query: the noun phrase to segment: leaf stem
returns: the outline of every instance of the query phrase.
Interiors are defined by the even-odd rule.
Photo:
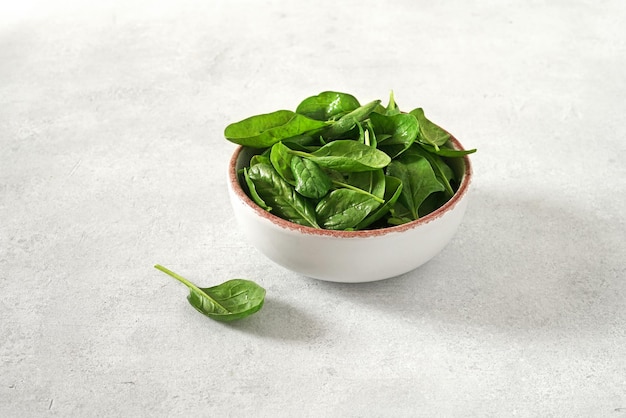
[[[333,180],[332,183],[337,186],[348,189],[367,195],[376,201],[381,204],[385,204],[385,200],[378,197],[364,190],[346,183],[335,180]]]
[[[181,282],[190,288],[191,288],[197,291],[201,291],[197,286],[183,277],[161,265],[158,264],[153,267],[165,273]]]
[[[296,150],[289,149],[289,153],[305,158],[308,158],[312,156],[312,154],[310,153],[305,152]]]
[[[190,289],[202,295],[208,299],[217,306],[218,306],[228,312],[228,310],[205,292],[197,286],[188,280],[176,273],[170,270],[163,266],[157,264],[153,267],[159,270],[174,278],[184,284]]]

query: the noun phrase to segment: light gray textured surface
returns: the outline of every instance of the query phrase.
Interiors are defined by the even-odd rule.
[[[346,2],[228,1],[118,1],[92,7],[75,2],[1,2],[0,20],[0,417],[164,416],[337,416],[356,417],[421,416],[626,417],[626,76],[625,2],[621,1],[441,2],[411,1]],[[301,99],[328,89],[350,92],[363,101],[386,97],[391,88],[403,109],[424,106],[431,118],[453,132],[466,146],[478,148],[471,202],[463,224],[450,246],[424,267],[396,279],[363,285],[340,285],[299,277],[272,264],[248,245],[235,223],[227,200],[225,169],[233,147],[221,137],[226,124],[257,113],[295,107]],[[210,321],[187,304],[185,287],[152,268],[158,262],[205,286],[238,276],[253,279],[268,289],[266,305],[258,315],[230,326]]]

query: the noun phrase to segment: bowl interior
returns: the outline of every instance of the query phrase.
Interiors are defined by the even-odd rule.
[[[253,209],[260,216],[269,220],[273,223],[284,228],[295,230],[310,234],[340,237],[351,237],[379,235],[413,228],[436,219],[454,207],[458,201],[462,199],[467,192],[471,182],[472,172],[471,162],[467,155],[459,158],[444,158],[455,173],[461,179],[455,194],[446,203],[434,211],[416,220],[405,224],[378,229],[374,229],[355,231],[343,231],[318,229],[293,223],[274,215],[258,206],[247,194],[244,180],[239,171],[247,166],[253,156],[262,152],[262,150],[239,146],[235,151],[231,159],[229,167],[229,178],[230,186],[237,197]],[[451,135],[450,142],[455,150],[465,150],[460,142]]]

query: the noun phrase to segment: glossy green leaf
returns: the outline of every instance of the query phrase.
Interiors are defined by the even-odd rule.
[[[271,162],[268,156],[264,154],[256,154],[251,157],[250,161],[249,166],[252,166],[259,163],[264,163],[271,164]]]
[[[400,114],[401,112],[399,107],[395,101],[395,97],[393,91],[390,91],[389,101],[384,113],[385,115],[390,116]]]
[[[252,281],[243,279],[235,279],[229,280],[219,285],[207,288],[201,288],[178,274],[158,264],[154,267],[181,282],[189,289],[188,301],[196,310],[212,319],[220,321],[231,321],[241,319],[249,316],[255,313],[261,309],[264,303],[266,292],[264,288]]]
[[[326,91],[317,95],[306,98],[297,107],[296,112],[316,120],[325,121],[335,118],[336,116],[348,113],[360,107],[360,104],[356,98],[349,94],[330,91]]]
[[[450,136],[446,131],[428,119],[426,117],[422,108],[417,108],[409,113],[416,117],[419,123],[419,132],[418,141],[432,146],[437,150],[449,140]]]
[[[296,192],[295,188],[285,181],[271,165],[265,164],[257,164],[248,170],[249,177],[254,184],[256,192],[265,203],[272,208],[272,213],[282,218],[298,224],[318,228],[314,207],[308,200]]]
[[[444,190],[444,187],[438,180],[429,161],[424,157],[415,153],[407,153],[402,154],[398,159],[392,161],[387,168],[387,175],[399,178],[403,184],[402,192],[398,200],[405,207],[410,211],[412,219],[418,219],[419,215],[419,207],[426,198],[432,193]]]
[[[325,229],[338,230],[347,230],[352,229],[362,221],[369,213],[380,205],[374,198],[363,193],[349,189],[343,188],[334,190],[324,197],[318,204],[315,209],[321,226]]]
[[[411,146],[417,137],[419,130],[419,124],[417,118],[410,114],[402,113],[389,116],[376,113],[371,113],[370,118],[372,126],[378,140],[378,148],[386,152],[393,158],[395,158]]]
[[[349,184],[367,192],[379,198],[384,198],[385,190],[386,187],[384,169],[377,169],[369,171],[349,173],[347,181]]]
[[[365,144],[370,146],[374,148],[378,148],[378,139],[370,120],[367,120],[364,136],[366,140],[364,142]]]
[[[272,165],[281,177],[289,183],[293,185],[295,184],[295,179],[293,174],[291,170],[291,160],[293,155],[288,147],[281,142],[276,143],[271,147],[270,156],[269,158]]]
[[[386,167],[392,159],[383,152],[370,146],[365,145],[359,142],[351,140],[336,140],[325,145],[319,149],[308,155],[300,155],[312,159],[320,166],[341,171],[349,172],[368,171]]]
[[[382,205],[369,215],[354,228],[357,230],[361,230],[369,227],[376,222],[388,215],[391,210],[396,203],[401,193],[403,185],[400,179],[390,176],[385,176],[385,188],[384,197],[385,203]]]
[[[322,131],[322,135],[324,138],[331,139],[335,139],[348,132],[354,128],[358,122],[362,122],[367,119],[370,115],[380,104],[380,100],[375,100],[364,105],[344,115]]]
[[[421,145],[415,145],[411,147],[410,152],[422,156],[428,160],[438,180],[444,187],[445,196],[448,199],[452,197],[454,193],[451,183],[455,176],[454,172],[439,155],[429,152]]]
[[[266,204],[264,200],[260,197],[256,190],[256,186],[249,176],[249,168],[243,168],[243,174],[244,180],[248,189],[248,194],[252,199],[255,203],[265,210],[270,211],[273,209]],[[261,164],[260,162],[256,164]]]
[[[291,170],[295,179],[295,190],[304,197],[315,199],[319,199],[328,193],[332,185],[331,178],[312,160],[293,155],[291,159]]]
[[[327,126],[327,122],[315,120],[288,110],[280,110],[275,112],[253,116],[227,126],[224,132],[226,139],[237,144],[251,147],[260,148],[270,147],[281,140],[294,137],[319,130]]]

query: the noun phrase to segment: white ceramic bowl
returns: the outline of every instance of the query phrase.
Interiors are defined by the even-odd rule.
[[[381,229],[357,231],[331,231],[302,226],[284,220],[262,209],[248,197],[238,181],[237,171],[247,165],[254,152],[250,149],[238,147],[231,158],[228,176],[228,189],[233,210],[240,227],[254,246],[272,261],[298,274],[327,281],[356,283],[380,280],[400,275],[415,269],[428,261],[440,252],[452,238],[461,223],[467,204],[467,197],[472,175],[470,159],[466,156],[454,160],[453,169],[462,175],[459,189],[450,200],[437,210],[415,221],[398,226]],[[451,136],[453,147],[463,149],[461,144]]]

